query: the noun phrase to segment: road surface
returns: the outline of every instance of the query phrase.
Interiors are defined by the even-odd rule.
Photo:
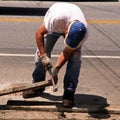
[[[99,117],[102,119],[120,119],[119,115],[115,115],[111,114],[112,109],[120,111],[117,107],[120,106],[120,44],[120,33],[119,35],[120,27],[120,3],[114,2],[101,3],[97,2],[78,2],[74,4],[79,5],[85,14],[86,18],[88,22],[89,32],[89,36],[86,42],[83,46],[82,51],[82,63],[78,87],[76,91],[75,100],[75,106],[79,112],[82,108],[87,109],[87,113],[85,115],[87,119],[98,119]],[[14,15],[1,15],[0,18],[0,77],[1,75],[0,84],[0,89],[5,88],[11,84],[22,83],[31,83],[32,79],[31,75],[34,68],[33,64],[34,60],[34,54],[36,49],[35,36],[35,31],[41,24],[43,20],[43,16],[35,15]],[[26,119],[30,117],[31,112],[29,111],[29,115],[24,111],[20,113],[19,111],[15,112],[14,109],[23,109],[18,107],[19,105],[24,106],[23,101],[27,107],[28,101],[30,105],[34,104],[38,106],[44,101],[46,105],[51,106],[55,101],[55,105],[56,104],[62,101],[63,87],[63,80],[66,64],[59,73],[59,80],[58,85],[59,87],[59,91],[55,93],[52,92],[51,88],[46,88],[45,92],[42,96],[30,99],[24,100],[21,95],[21,93],[8,95],[4,96],[0,98],[1,105],[0,107],[1,111],[0,115],[2,119],[5,114],[9,116],[9,112],[14,115],[15,114],[19,116],[19,120],[21,114],[26,115]],[[63,48],[64,48],[63,39],[64,38],[60,37],[52,53],[52,63],[54,64]],[[96,116],[98,115],[94,114],[94,115],[89,113],[92,109],[96,109],[97,107],[93,105],[97,105],[103,109],[108,107],[113,106],[113,108],[107,110],[109,111],[107,115]],[[15,1],[15,6],[17,5],[21,7],[26,6],[32,8],[33,6],[37,8],[41,7],[41,4],[38,2],[22,3],[21,1],[18,5]],[[48,8],[53,2],[42,2],[43,8]],[[60,117],[60,116],[64,117],[64,115],[59,115],[54,110],[53,114]],[[1,6],[8,5],[8,3],[2,3]],[[42,117],[45,117],[44,113],[41,113]],[[66,112],[66,118],[70,118]],[[76,118],[82,115],[80,113],[78,114]],[[36,111],[42,108],[35,108]],[[47,74],[47,79],[49,78],[49,74]],[[71,119],[72,115],[76,113],[71,113]],[[5,113],[4,109],[7,109]],[[81,119],[85,119],[83,116]],[[48,105],[47,102],[51,104]],[[12,106],[17,106],[16,108]],[[34,108],[29,108],[29,110]],[[9,6],[13,6],[13,4]]]

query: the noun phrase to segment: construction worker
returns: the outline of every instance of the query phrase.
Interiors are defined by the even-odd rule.
[[[41,26],[37,29],[36,33],[36,37],[37,49],[35,56],[35,68],[33,74],[33,83],[38,82],[45,80],[46,74],[46,69],[52,67],[51,58],[51,52],[56,42],[60,36],[63,36],[64,40],[65,47],[58,58],[56,63],[54,67],[52,69],[52,73],[54,77],[55,82],[56,84],[58,79],[57,75],[62,66],[67,62],[66,73],[65,71],[64,81],[64,85],[63,102],[62,102],[64,107],[73,107],[74,103],[74,96],[78,83],[78,78],[80,73],[81,61],[81,47],[85,40],[86,40],[87,32],[87,24],[83,13],[79,7],[75,5],[74,4],[61,2],[62,3],[56,3],[51,6],[46,13],[45,18],[44,16],[44,21]],[[40,88],[42,89],[32,90],[28,90],[22,93],[24,98],[35,97],[36,95],[40,95],[45,89],[46,88]]]

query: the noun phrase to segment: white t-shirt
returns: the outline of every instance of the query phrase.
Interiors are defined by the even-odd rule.
[[[65,33],[66,25],[67,25],[73,21],[75,20],[79,20],[81,22],[87,27],[87,24],[83,13],[79,7],[73,4],[67,3],[56,3],[52,5],[47,12],[44,18],[44,20],[45,26],[49,33],[56,32],[61,33]]]

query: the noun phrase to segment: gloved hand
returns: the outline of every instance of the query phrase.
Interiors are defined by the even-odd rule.
[[[55,84],[57,84],[58,80],[58,72],[59,72],[57,68],[53,68],[51,71],[51,74],[54,80]]]
[[[41,56],[41,61],[43,65],[44,65],[46,69],[52,68],[52,66],[50,58],[45,54]]]

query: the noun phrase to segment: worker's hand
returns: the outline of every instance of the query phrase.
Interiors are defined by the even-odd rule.
[[[41,56],[39,57],[41,57],[41,61],[43,65],[44,65],[46,69],[52,68],[52,66],[50,58],[45,54]]]
[[[55,84],[57,84],[58,80],[58,72],[59,72],[57,68],[53,68],[51,71],[52,76],[54,80]]]

